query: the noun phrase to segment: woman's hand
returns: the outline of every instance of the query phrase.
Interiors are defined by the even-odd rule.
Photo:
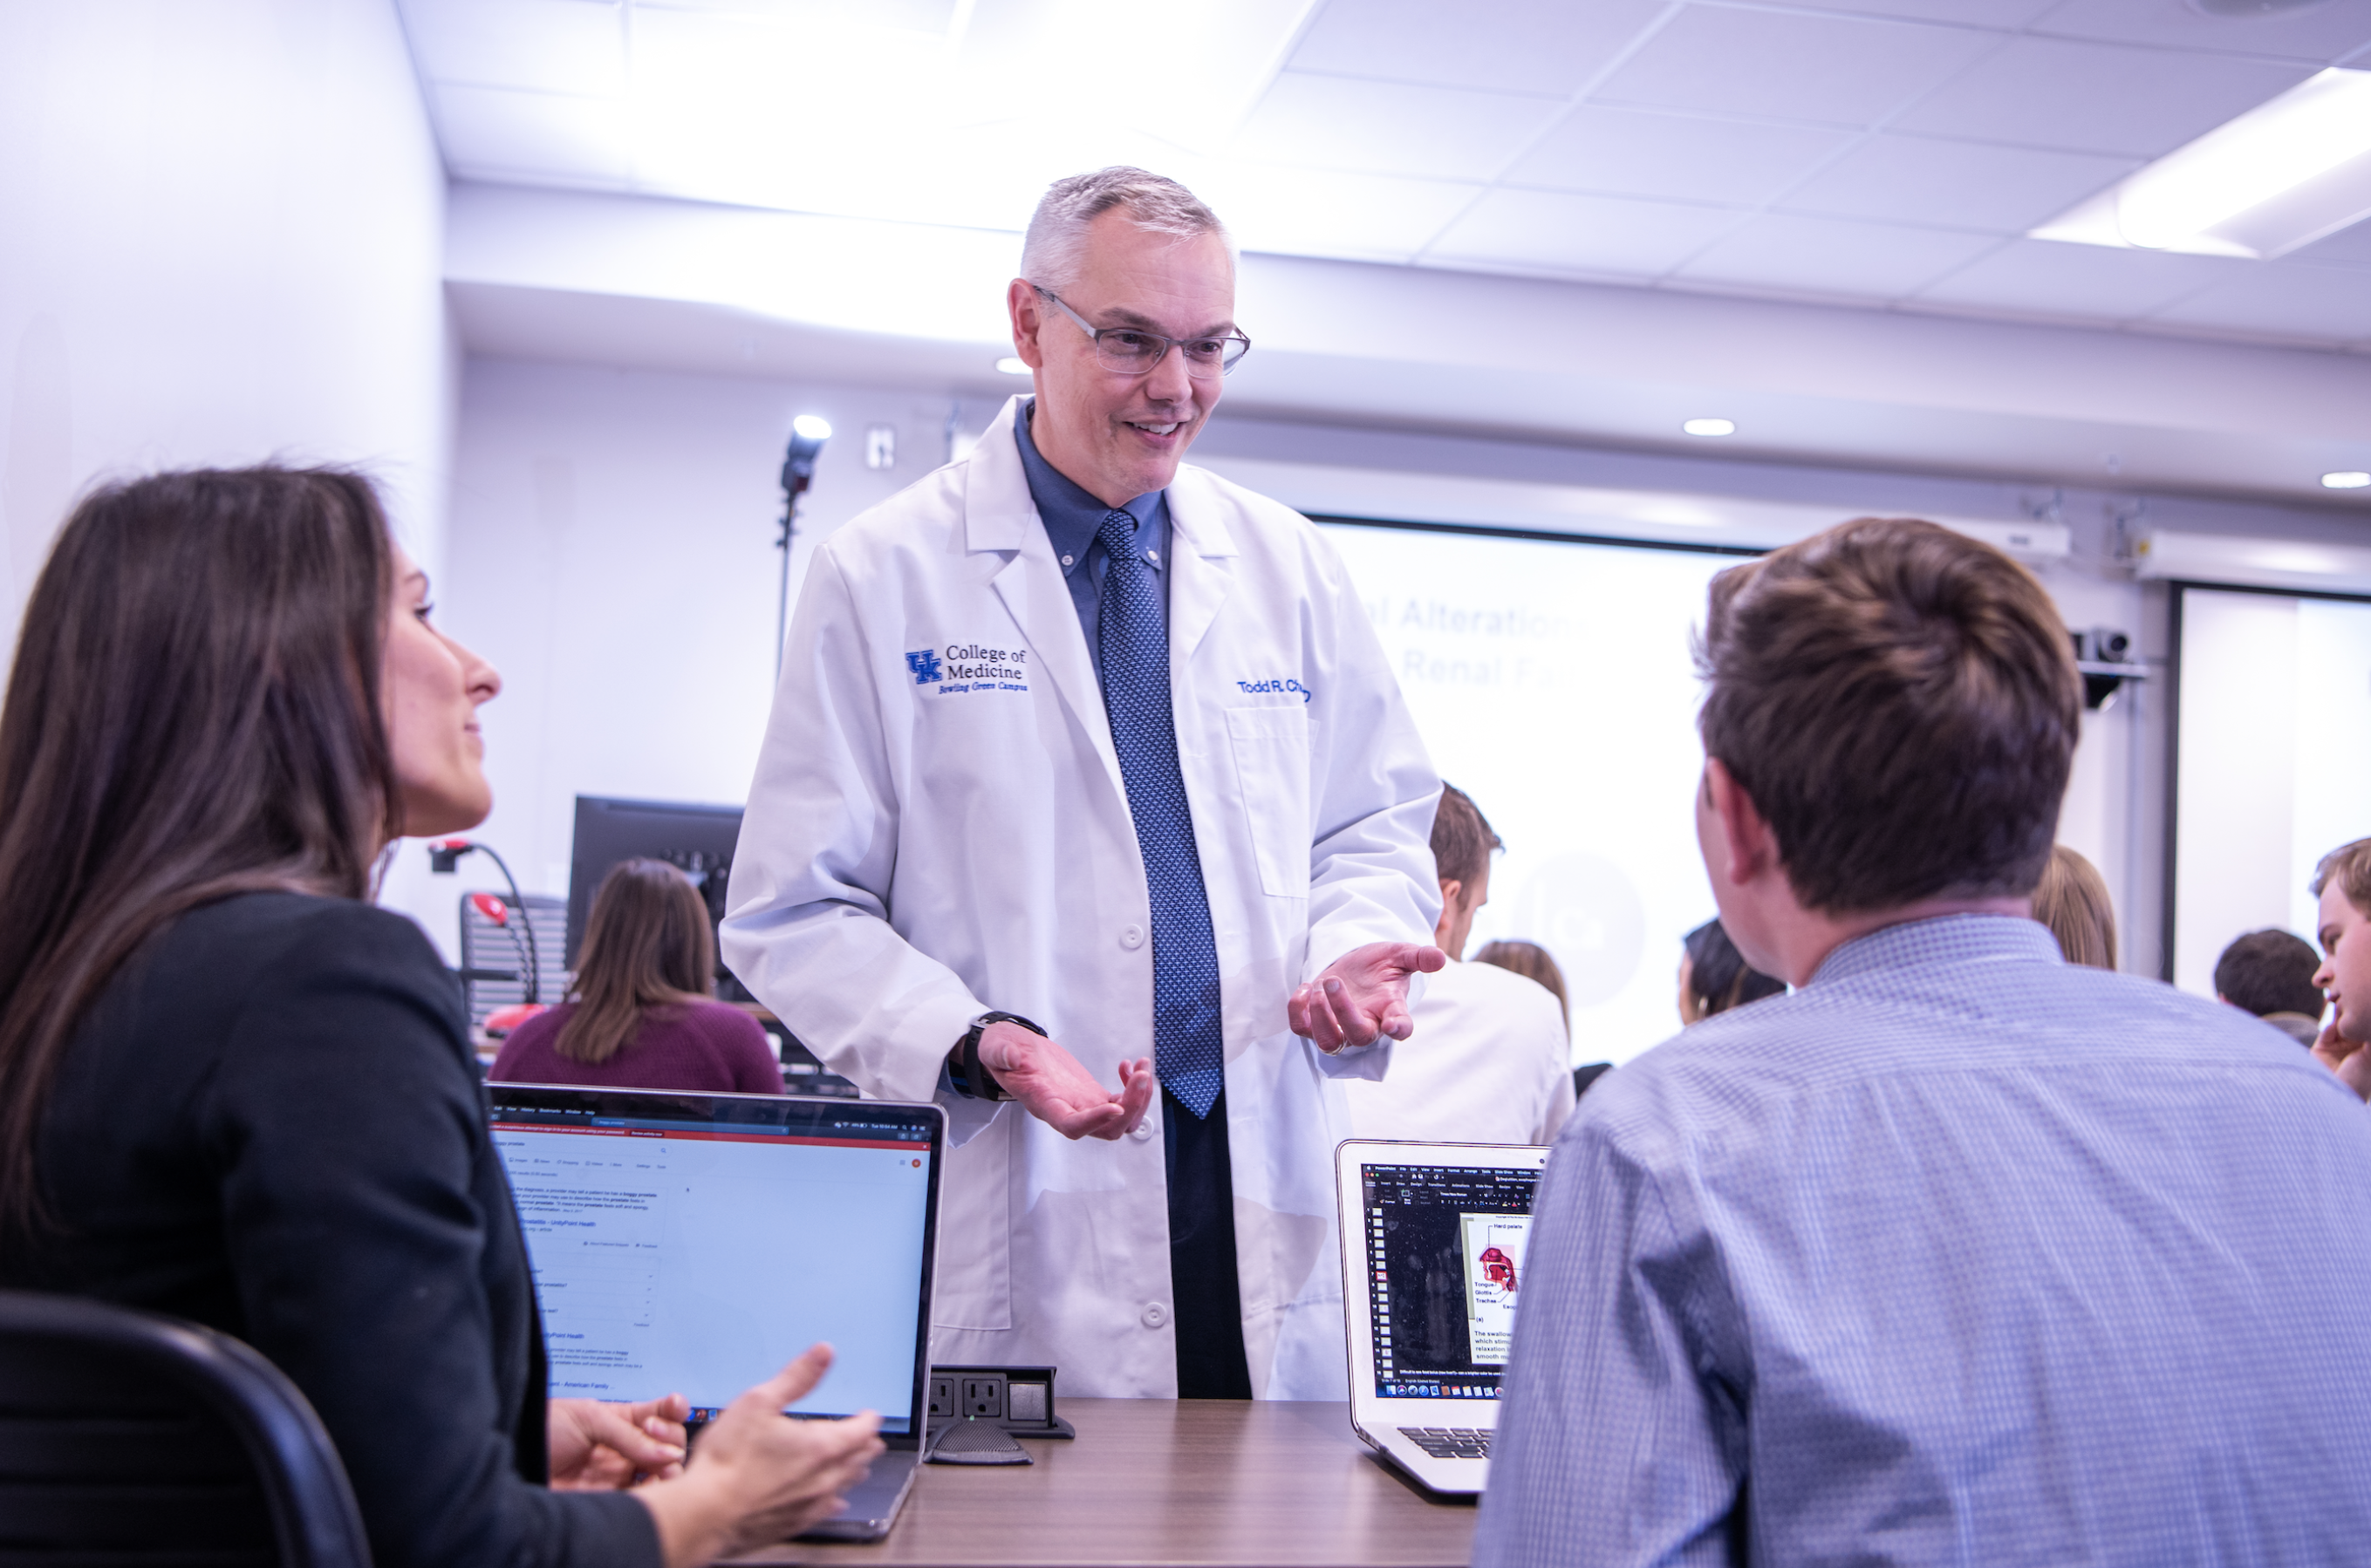
[[[686,1451],[688,1405],[683,1394],[676,1393],[633,1405],[581,1399],[561,1399],[549,1401],[547,1426],[550,1484],[554,1490],[608,1491],[624,1489],[639,1478],[665,1479],[680,1474]]]
[[[839,1421],[793,1420],[782,1409],[815,1389],[832,1362],[830,1347],[816,1344],[769,1381],[745,1391],[703,1432],[697,1453],[680,1474],[636,1492],[654,1516],[667,1568],[690,1568],[735,1552],[784,1540],[840,1510],[846,1491],[862,1479],[884,1446],[876,1435],[880,1418],[871,1411]]]

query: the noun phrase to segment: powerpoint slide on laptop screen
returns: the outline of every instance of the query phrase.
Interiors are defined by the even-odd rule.
[[[1347,563],[1432,759],[1445,779],[1467,792],[1504,841],[1467,951],[1495,938],[1533,941],[1551,952],[1567,981],[1575,1063],[1625,1060],[1677,1032],[1676,976],[1683,935],[1716,913],[1694,835],[1694,801],[1703,761],[1694,722],[1701,696],[1690,650],[1711,578],[1743,557],[1643,547],[1602,546],[1327,523],[1325,532]]]
[[[1538,1171],[1500,1168],[1368,1165],[1362,1176],[1377,1398],[1496,1399],[1509,1354]]]
[[[2212,997],[2215,961],[2232,939],[2255,929],[2279,927],[2315,942],[2319,903],[2308,888],[2317,860],[2331,849],[2371,832],[2371,601],[2184,587],[2180,592],[2178,734],[2175,763],[2174,981],[2183,989]]]
[[[550,1395],[635,1401],[679,1391],[705,1416],[820,1341],[833,1345],[837,1360],[819,1388],[789,1409],[799,1414],[841,1415],[870,1408],[883,1414],[885,1432],[904,1433],[911,1406],[928,1202],[927,1151],[908,1143],[812,1142],[761,1128],[546,1128],[497,1119],[492,1132],[515,1195],[534,1268],[551,1367]]]

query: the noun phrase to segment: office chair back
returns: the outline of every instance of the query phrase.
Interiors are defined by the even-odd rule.
[[[204,1327],[77,1297],[0,1291],[0,1560],[11,1564],[204,1564],[211,1568],[369,1568],[367,1539],[341,1464],[310,1404],[280,1371],[245,1343]]]

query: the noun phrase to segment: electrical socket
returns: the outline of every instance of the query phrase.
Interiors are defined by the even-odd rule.
[[[1074,1429],[1055,1413],[1053,1395],[1054,1369],[1047,1367],[933,1366],[928,1380],[928,1417],[933,1427],[964,1421],[977,1421],[1000,1425],[1007,1431],[1027,1435],[1069,1437]]]

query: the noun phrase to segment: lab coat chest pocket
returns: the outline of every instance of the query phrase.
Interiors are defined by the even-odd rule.
[[[1311,745],[1309,715],[1302,706],[1278,707],[1228,709],[1228,729],[1248,831],[1264,893],[1272,896],[1307,898],[1310,885],[1311,819]]]

